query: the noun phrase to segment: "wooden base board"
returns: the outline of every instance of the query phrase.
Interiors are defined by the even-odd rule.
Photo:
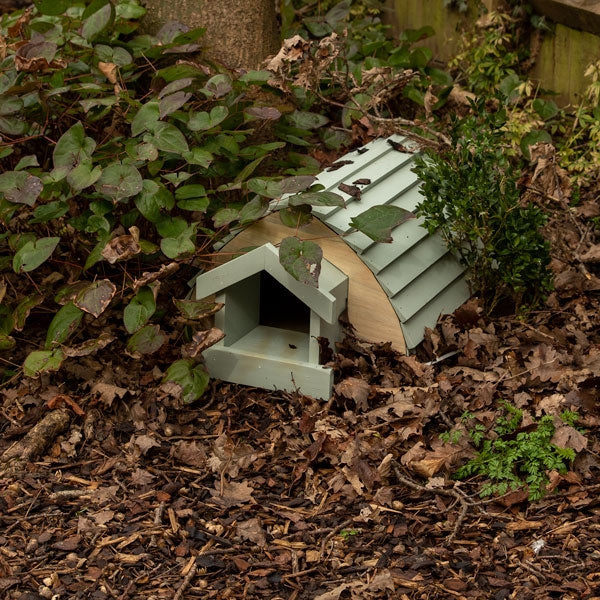
[[[391,342],[393,349],[406,354],[406,344],[399,320],[387,295],[373,274],[352,249],[345,243],[341,237],[321,222],[313,218],[311,222],[297,231],[295,235],[304,241],[310,240],[319,244],[323,251],[324,257],[349,277],[348,304],[348,318],[359,338],[369,342]],[[218,265],[236,256],[241,250],[259,246],[268,242],[277,245],[281,240],[295,234],[294,230],[282,225],[278,213],[272,213],[245,229],[223,247],[217,260]]]
[[[333,383],[333,373],[332,369],[305,362],[286,359],[280,360],[268,355],[254,353],[245,348],[237,349],[235,345],[228,347],[216,345],[203,352],[207,368],[212,377],[227,381],[271,390],[275,389],[293,392],[298,390],[303,394],[320,399],[329,399]]]

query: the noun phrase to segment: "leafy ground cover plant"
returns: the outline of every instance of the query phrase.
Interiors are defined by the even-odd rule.
[[[43,346],[30,352],[22,365],[29,376],[57,369],[66,358],[95,352],[118,339],[122,332],[129,336],[125,349],[133,358],[160,351],[176,326],[160,286],[179,268],[191,268],[214,240],[230,226],[247,223],[264,214],[270,199],[292,193],[298,206],[343,201],[334,194],[302,197],[298,194],[311,185],[318,162],[293,150],[308,143],[319,123],[294,128],[293,140],[288,130],[307,116],[291,105],[280,111],[248,97],[267,85],[268,72],[250,72],[239,78],[193,61],[173,60],[199,51],[202,29],[187,31],[183,26],[169,24],[155,36],[137,35],[137,20],[146,10],[136,1],[122,0],[115,3],[99,0],[89,3],[37,2],[37,9],[3,17],[2,32],[7,42],[0,66],[0,131],[3,135],[0,214],[5,230],[0,236],[0,267],[2,271],[0,346],[11,351],[32,310],[50,315]],[[191,391],[185,398],[197,398],[207,380],[198,358],[206,339],[196,343],[192,338],[183,358],[166,373]],[[179,327],[196,325],[216,308],[182,300],[175,303]],[[109,319],[100,336],[87,338],[109,306],[122,313],[121,325]],[[280,128],[266,142],[264,133],[276,122]],[[283,164],[288,177],[272,176]],[[38,276],[44,264],[44,279]]]
[[[502,302],[510,302],[513,307],[534,306],[550,291],[551,285],[549,246],[539,231],[546,218],[539,208],[531,204],[521,205],[515,168],[506,155],[506,145],[499,120],[500,114],[488,115],[481,103],[474,107],[479,114],[455,121],[450,131],[453,146],[441,153],[428,152],[416,159],[415,171],[423,181],[422,192],[424,199],[418,207],[418,213],[424,217],[426,226],[430,232],[439,231],[446,242],[468,268],[470,280],[474,291],[481,295],[486,309],[491,312]]]
[[[480,491],[480,496],[501,495],[525,487],[529,493],[529,500],[538,500],[544,496],[549,482],[548,472],[554,470],[564,475],[577,455],[573,448],[562,448],[551,442],[556,430],[555,419],[550,415],[545,415],[524,430],[520,430],[524,412],[505,402],[501,404],[506,414],[499,417],[491,435],[487,435],[485,427],[478,423],[473,424],[469,414],[462,416],[470,436],[477,449],[477,456],[455,471],[454,478],[464,479],[474,476],[480,476],[487,479]],[[578,419],[577,413],[565,411],[559,419],[572,428]]]
[[[385,62],[391,48],[378,26],[366,27],[358,40],[337,35],[332,28],[342,29],[350,15],[348,2],[339,3],[326,14],[331,35],[314,42],[298,38],[299,59],[268,70],[232,73],[197,59],[203,30],[170,23],[154,36],[138,33],[139,19],[146,9],[136,0],[74,2],[39,0],[32,9],[4,16],[0,26],[5,45],[0,51],[0,161],[0,221],[5,229],[0,235],[0,349],[6,353],[5,379],[20,371],[31,377],[59,369],[66,360],[98,352],[108,346],[135,359],[152,355],[166,365],[166,378],[181,384],[187,402],[200,396],[208,380],[201,358],[202,350],[219,339],[219,332],[204,329],[204,320],[220,307],[186,300],[188,290],[179,282],[190,279],[210,256],[212,244],[232,228],[245,225],[264,215],[271,202],[287,195],[287,208],[280,211],[282,221],[292,228],[281,257],[284,268],[309,284],[316,285],[320,257],[317,247],[292,235],[310,217],[311,205],[343,205],[342,196],[312,187],[320,163],[308,153],[316,145],[335,151],[353,142],[352,126],[368,110],[386,111],[386,105],[372,100],[410,65],[420,68],[409,80],[428,79],[428,55],[409,47],[422,34],[414,34]],[[371,236],[379,237],[368,216],[356,224]],[[392,102],[408,79],[385,97]],[[175,347],[167,342],[182,339]],[[310,64],[315,71],[301,71]]]

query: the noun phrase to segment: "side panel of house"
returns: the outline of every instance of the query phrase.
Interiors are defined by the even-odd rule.
[[[225,306],[216,314],[215,325],[227,333],[223,342],[225,346],[230,346],[247,334],[259,324],[260,304],[260,274],[255,274],[226,288],[222,297]]]

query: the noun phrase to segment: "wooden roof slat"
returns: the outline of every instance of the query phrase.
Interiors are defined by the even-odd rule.
[[[390,299],[403,324],[415,315],[421,308],[442,291],[453,281],[463,274],[464,268],[452,255],[446,254],[426,270],[398,293]]]
[[[463,276],[460,276],[433,298],[408,320],[403,322],[402,326],[405,339],[408,348],[414,348],[423,340],[424,332],[426,327],[433,328],[437,322],[441,314],[450,313],[470,298],[470,291],[468,285]]]
[[[413,247],[413,251],[402,255],[377,274],[377,278],[379,282],[384,288],[389,296],[394,296],[411,283],[424,272],[441,258],[448,253],[448,249],[439,235],[432,235],[424,238]]]
[[[369,208],[378,204],[407,204],[407,198],[402,199],[406,192],[418,183],[418,178],[411,170],[412,161],[407,161],[393,170],[388,172],[387,176],[380,178],[377,184],[369,187],[366,191],[362,191],[360,200],[352,199],[348,201],[345,209],[341,209],[323,219],[329,227],[341,233],[348,233],[351,229],[350,220],[364,212]],[[412,211],[414,205],[407,209]]]

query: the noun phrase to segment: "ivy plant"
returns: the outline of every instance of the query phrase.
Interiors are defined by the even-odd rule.
[[[0,32],[5,43],[0,52],[0,123],[2,172],[0,179],[0,347],[10,364],[19,365],[29,377],[58,370],[65,361],[109,349],[137,360],[151,355],[165,366],[166,380],[179,382],[186,402],[201,396],[209,380],[202,364],[201,350],[218,339],[218,334],[196,337],[218,305],[186,300],[188,290],[178,282],[191,279],[208,260],[214,243],[234,229],[253,223],[285,195],[288,204],[279,214],[292,235],[281,246],[281,262],[293,276],[310,285],[318,285],[321,251],[293,234],[310,219],[312,206],[344,206],[343,197],[316,186],[314,175],[321,165],[309,152],[316,146],[335,151],[353,143],[350,128],[362,115],[350,98],[342,98],[346,85],[336,74],[352,61],[351,75],[372,98],[387,81],[362,81],[363,71],[384,66],[392,78],[416,61],[423,62],[422,77],[429,77],[425,58],[405,53],[411,41],[405,41],[389,67],[382,62],[390,49],[379,28],[366,28],[359,46],[350,38],[345,39],[333,69],[321,69],[323,79],[313,91],[297,82],[283,87],[273,71],[228,72],[198,59],[204,29],[169,23],[153,36],[139,32],[139,20],[146,12],[139,0],[35,1],[33,8],[1,17]],[[375,238],[387,236],[379,214],[358,219],[355,226]],[[345,1],[328,14],[329,23],[338,28],[349,17]],[[166,343],[175,339],[187,342],[183,347]],[[17,334],[28,341],[17,346]],[[4,378],[17,372],[4,368]]]

